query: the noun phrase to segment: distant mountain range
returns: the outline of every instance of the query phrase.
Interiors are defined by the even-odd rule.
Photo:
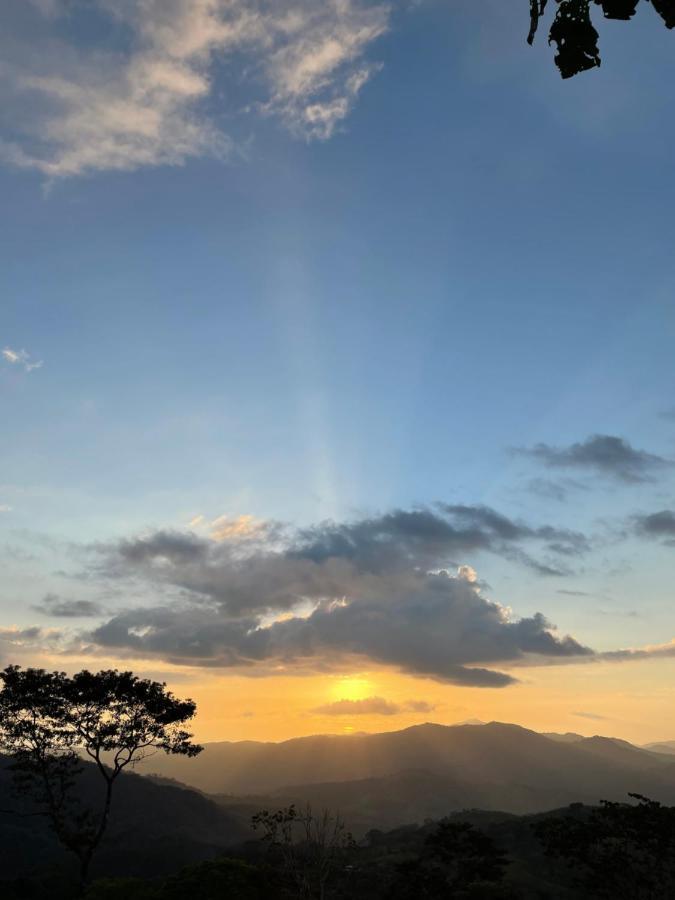
[[[545,735],[514,725],[493,722],[485,725],[419,725],[401,731],[376,734],[326,735],[294,739],[278,743],[241,742],[209,744],[197,759],[154,757],[150,764],[154,771],[218,796],[227,805],[236,797],[275,799],[339,808],[352,827],[389,826],[443,815],[461,808],[496,809],[513,813],[530,813],[562,806],[573,802],[596,803],[601,799],[623,800],[629,790],[675,805],[675,761],[665,753],[637,747],[619,739],[573,735]]]
[[[159,876],[257,837],[250,829],[250,816],[260,809],[310,802],[314,808],[338,810],[357,839],[372,829],[390,829],[467,810],[492,810],[506,815],[544,812],[578,802],[596,805],[600,799],[623,800],[633,791],[675,806],[675,742],[640,748],[618,739],[567,734],[542,734],[514,725],[496,723],[447,726],[427,724],[389,733],[315,736],[276,743],[241,742],[209,744],[197,759],[156,755],[135,773],[125,774],[117,785],[109,832],[94,865],[96,874]],[[17,817],[4,811],[14,807],[6,764],[0,758],[0,872],[14,878],[32,870],[39,859],[44,866],[63,863],[67,858],[42,819]],[[100,790],[99,775],[88,765],[83,776],[83,794],[93,800]]]

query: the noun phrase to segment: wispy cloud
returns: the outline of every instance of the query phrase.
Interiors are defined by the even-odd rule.
[[[15,350],[7,346],[1,351],[4,360],[11,365],[19,367],[28,373],[34,370],[42,368],[44,364],[42,360],[34,360],[25,349]]]
[[[55,39],[54,19],[68,15],[73,23],[83,10],[65,0],[35,4],[43,25],[36,24],[23,50],[6,25],[1,45],[10,48],[2,68],[5,100],[12,110],[13,130],[0,144],[0,158],[15,166],[38,170],[53,179],[103,170],[130,170],[153,165],[179,165],[194,156],[230,157],[234,150],[233,141],[215,122],[223,112],[231,116],[237,109],[216,110],[215,62],[236,67],[236,79],[246,81],[252,98],[248,106],[260,114],[277,116],[292,132],[307,138],[328,139],[346,118],[363,86],[378,67],[364,58],[369,46],[388,28],[389,10],[387,4],[375,5],[364,0],[164,0],[93,0],[88,15],[100,16],[108,35],[120,34],[119,46],[90,46]]]
[[[572,713],[574,716],[590,720],[597,721],[607,721],[608,717],[603,715],[591,712],[583,711],[577,711]]]

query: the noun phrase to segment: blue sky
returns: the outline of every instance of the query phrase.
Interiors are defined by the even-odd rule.
[[[80,576],[82,546],[160,529],[186,529],[195,518],[246,515],[305,526],[327,519],[343,521],[438,501],[490,506],[513,519],[585,532],[593,546],[563,577],[543,578],[511,559],[481,554],[462,560],[478,569],[493,595],[523,617],[539,610],[583,643],[602,649],[660,643],[672,638],[672,548],[636,536],[631,517],[675,506],[675,475],[668,466],[633,483],[583,467],[552,468],[512,448],[567,447],[601,433],[665,460],[675,457],[673,382],[673,193],[672,38],[646,3],[632,23],[600,22],[603,67],[568,81],[559,80],[543,30],[533,50],[526,47],[527,4],[453,2],[326,4],[319,19],[313,2],[233,3],[227,20],[217,0],[172,0],[164,6],[107,0],[90,13],[79,3],[7,0],[0,48],[5,59],[0,152],[0,342],[44,364],[27,372],[23,359],[5,358],[0,376],[3,422],[0,533],[8,572],[0,593],[3,625],[28,626],[44,593],[97,598],[105,588]],[[195,27],[196,50],[176,45],[182,16]]]

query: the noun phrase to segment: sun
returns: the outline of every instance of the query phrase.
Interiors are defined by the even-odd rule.
[[[350,700],[352,701],[365,699],[373,694],[373,687],[371,682],[367,678],[358,676],[343,676],[336,680],[331,687],[331,694],[333,699],[338,700]]]

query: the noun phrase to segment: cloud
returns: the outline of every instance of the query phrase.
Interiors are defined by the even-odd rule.
[[[26,643],[31,643],[43,636],[43,630],[37,626],[33,626],[26,628],[19,628],[15,626],[7,628],[0,628],[0,640],[19,645]]]
[[[343,699],[314,708],[312,712],[322,715],[338,716],[343,715],[397,715],[402,711],[401,706],[378,696],[357,700]]]
[[[406,579],[391,580],[387,592],[372,591],[369,596],[356,595],[348,601],[325,600],[307,617],[289,616],[264,626],[257,617],[231,618],[219,611],[201,607],[139,609],[120,613],[90,633],[90,641],[101,647],[148,657],[159,657],[175,664],[217,667],[255,667],[263,664],[287,667],[339,667],[347,661],[367,661],[395,667],[410,674],[430,677],[442,682],[483,687],[501,687],[516,681],[512,676],[489,667],[516,662],[535,665],[540,658],[584,657],[592,652],[569,636],[560,637],[542,614],[514,620],[504,607],[483,597],[465,581],[445,575],[410,574]]]
[[[330,558],[350,560],[357,566],[376,570],[383,565],[405,564],[430,567],[454,561],[453,556],[479,551],[491,552],[523,563],[541,574],[561,574],[561,568],[532,558],[522,546],[538,542],[548,551],[560,557],[581,555],[589,548],[588,541],[581,533],[546,525],[535,527],[507,517],[489,507],[437,503],[434,509],[395,510],[385,515],[344,524],[324,523],[301,532],[295,556],[319,562]]]
[[[596,721],[607,721],[608,717],[598,714],[591,712],[582,711],[572,712],[572,715],[583,718]]]
[[[32,607],[35,611],[48,616],[64,618],[83,618],[100,616],[104,614],[103,608],[97,603],[93,601],[80,599],[65,599],[49,592],[43,599],[41,603]]]
[[[634,523],[637,534],[646,538],[662,539],[664,544],[671,546],[675,546],[675,512],[669,509],[665,509],[654,513],[646,515],[641,515],[634,517]]]
[[[477,583],[478,579],[478,575],[473,567],[466,565],[460,565],[457,570],[457,577],[463,579],[472,584]]]
[[[655,473],[673,464],[669,461],[646,451],[633,448],[628,442],[619,437],[607,435],[593,435],[583,442],[575,443],[566,447],[554,447],[544,443],[540,443],[531,448],[519,448],[515,452],[531,457],[551,468],[574,468],[598,473],[626,483],[633,483],[650,481]]]
[[[530,492],[547,500],[555,500],[559,502],[564,502],[568,499],[571,492],[581,490],[585,490],[586,486],[574,479],[570,478],[565,478],[554,480],[543,478],[536,478],[528,481],[527,488]]]
[[[0,513],[8,513],[12,511],[12,507],[10,505],[4,504],[0,504]]]
[[[422,712],[426,713],[434,711],[436,707],[435,704],[428,703],[427,701],[418,701],[412,700],[405,703],[405,710],[413,712]]]
[[[25,627],[12,626],[0,628],[0,667],[10,664],[40,665],[44,664],[44,654],[54,652],[61,653],[64,647],[64,635],[56,629],[45,629],[35,626]]]
[[[99,20],[107,42],[99,45],[57,39],[53,21],[60,16],[69,17],[70,33],[75,33],[82,10],[65,0],[41,2],[43,16],[37,16],[28,37],[5,29],[3,74],[5,104],[12,112],[13,130],[0,145],[0,154],[9,165],[38,170],[52,179],[103,170],[130,171],[144,166],[179,165],[196,155],[226,159],[235,152],[234,141],[218,127],[217,119],[240,111],[234,105],[220,110],[218,79],[231,79],[228,95],[245,85],[253,97],[249,107],[262,115],[276,115],[292,132],[307,138],[328,139],[348,115],[362,88],[378,67],[363,58],[372,43],[388,29],[389,7],[358,0],[180,0],[92,0],[88,14],[89,21]]]
[[[408,712],[432,712],[435,706],[424,701],[411,701],[401,704],[394,703],[378,696],[374,696],[358,700],[343,699],[316,707],[311,711],[316,714],[332,716],[349,715],[397,715]]]
[[[32,360],[31,356],[24,349],[18,350],[14,350],[9,347],[5,347],[1,352],[4,360],[9,364],[23,368],[25,372],[29,373],[34,370],[42,368],[43,364],[43,360]]]
[[[662,644],[654,645],[650,645],[640,648],[628,648],[611,651],[606,651],[597,655],[598,659],[615,662],[633,661],[637,661],[649,659],[668,658],[675,657],[675,639]]]
[[[92,548],[95,574],[115,579],[130,579],[156,589],[181,590],[187,599],[177,604],[123,611],[90,633],[90,641],[101,647],[168,660],[179,664],[223,667],[238,666],[251,670],[272,666],[312,668],[336,666],[345,660],[367,660],[450,683],[500,687],[515,680],[492,666],[533,663],[536,659],[584,656],[592,652],[571,637],[559,636],[542,613],[516,620],[506,608],[486,598],[473,568],[463,564],[455,576],[448,569],[457,569],[456,557],[471,552],[493,552],[536,566],[520,545],[537,542],[557,554],[572,555],[585,551],[585,538],[577,533],[513,521],[489,508],[439,504],[432,509],[402,510],[345,523],[328,522],[296,531],[276,525],[267,544],[257,536],[252,544],[234,535],[220,541],[190,533],[161,531]]]
[[[458,559],[472,553],[490,553],[514,560],[541,574],[560,574],[567,559],[583,554],[589,547],[583,534],[550,526],[533,526],[506,517],[488,507],[439,504],[433,509],[395,510],[385,514],[344,523],[328,522],[295,531],[278,523],[259,523],[242,541],[239,527],[220,534],[218,540],[191,532],[161,531],[91,548],[96,558],[94,573],[115,578],[133,577],[186,590],[220,606],[231,615],[289,610],[299,603],[389,590],[391,582],[420,570],[427,571],[458,567]],[[540,546],[555,564],[531,557],[529,545]],[[466,567],[461,573],[464,579],[471,568]]]

